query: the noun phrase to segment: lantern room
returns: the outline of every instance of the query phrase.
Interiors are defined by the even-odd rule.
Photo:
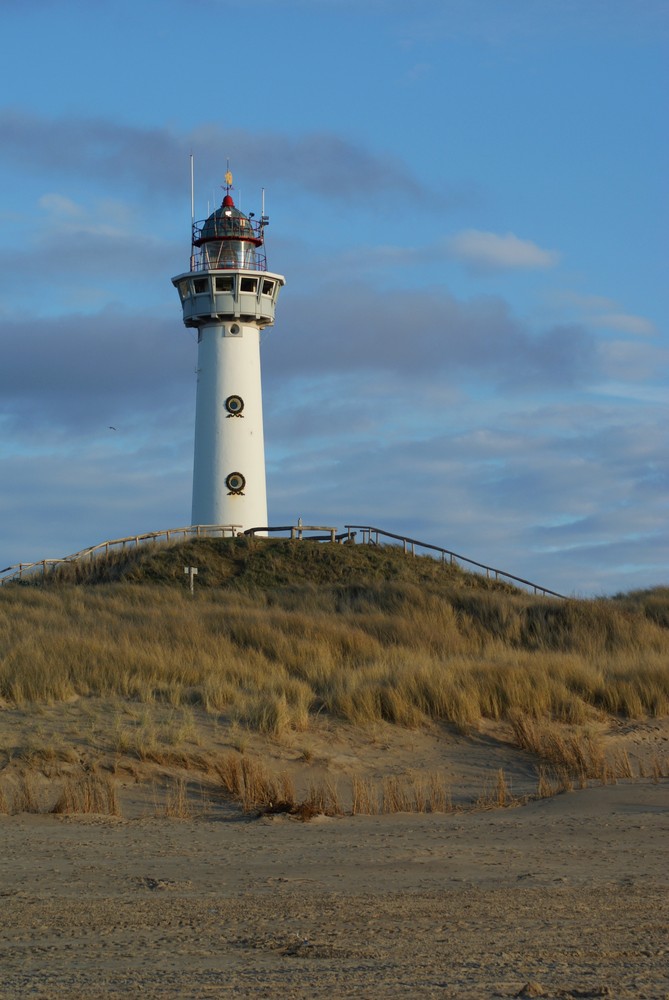
[[[205,221],[193,224],[193,244],[196,269],[211,270],[227,269],[266,270],[266,256],[258,250],[263,244],[263,229],[267,219],[263,216],[260,221],[256,221],[251,213],[248,217],[235,206],[233,197],[227,192],[220,207],[211,214]]]

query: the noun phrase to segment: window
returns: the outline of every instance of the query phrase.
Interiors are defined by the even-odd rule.
[[[198,278],[193,281],[194,290],[196,294],[207,293],[209,292],[209,283],[208,279],[204,278]]]
[[[234,280],[232,275],[226,275],[224,276],[219,276],[215,277],[215,288],[216,292],[233,292],[234,286]]]
[[[257,289],[257,278],[243,277],[242,276],[240,288],[241,292],[247,292],[256,293]]]
[[[274,291],[275,281],[268,279],[263,279],[262,286],[262,295],[272,295]]]
[[[190,293],[190,284],[188,280],[183,280],[178,282],[178,290],[182,301],[189,297]]]
[[[218,241],[214,241],[207,244],[204,248],[204,264],[210,268],[215,269],[221,266],[221,256],[224,250],[224,244]]]

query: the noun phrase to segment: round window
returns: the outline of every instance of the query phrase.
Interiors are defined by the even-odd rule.
[[[231,494],[241,494],[245,486],[245,478],[240,472],[232,472],[225,478],[226,485]]]
[[[229,415],[233,415],[236,416],[241,414],[244,407],[244,400],[238,395],[230,395],[225,401],[225,407]]]

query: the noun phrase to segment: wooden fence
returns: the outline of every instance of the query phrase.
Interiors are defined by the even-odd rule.
[[[0,585],[38,573],[45,575],[49,569],[90,558],[102,553],[107,554],[111,551],[158,541],[172,542],[190,538],[213,537],[233,537],[241,531],[241,525],[197,525],[152,532],[106,541],[84,549],[67,557],[20,563],[0,570]]]
[[[463,563],[481,570],[485,571],[487,578],[502,579],[530,588],[534,593],[566,599],[565,595],[560,594],[525,579],[465,557],[445,548],[404,536],[392,533],[372,526],[354,525],[345,525],[346,529],[349,533],[356,529],[362,533],[362,544],[378,545],[380,537],[393,540],[392,544],[403,543],[404,553],[415,555],[416,549],[427,550],[427,554],[439,553],[442,564],[448,559],[449,564],[459,564]]]
[[[0,585],[38,574],[46,576],[47,572],[64,565],[93,558],[99,554],[157,541],[170,542],[195,538],[216,537],[234,537],[241,534],[254,537],[271,533],[282,533],[294,540],[329,541],[333,543],[355,542],[357,533],[361,532],[361,543],[372,545],[384,544],[379,539],[390,540],[385,544],[402,545],[405,554],[416,556],[416,551],[432,556],[438,555],[442,563],[463,564],[485,572],[488,579],[503,580],[528,588],[536,594],[566,599],[564,595],[502,570],[481,563],[442,547],[367,525],[345,525],[345,530],[339,533],[337,527],[304,525],[299,521],[297,525],[256,527],[242,531],[240,525],[200,525],[169,529],[105,541],[63,558],[21,563],[0,570]]]

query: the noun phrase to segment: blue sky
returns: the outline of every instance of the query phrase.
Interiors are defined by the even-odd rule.
[[[0,84],[0,565],[67,554],[108,538],[186,524],[190,515],[196,348],[169,279],[188,267],[190,214],[189,153],[195,154],[197,217],[220,200],[227,157],[241,208],[256,211],[266,188],[269,268],[286,276],[274,328],[264,336],[262,351],[270,523],[371,524],[432,542],[565,593],[602,594],[667,583],[667,387],[667,83],[669,16],[664,0],[280,0],[111,0],[106,4],[66,0],[0,0],[3,47]]]

